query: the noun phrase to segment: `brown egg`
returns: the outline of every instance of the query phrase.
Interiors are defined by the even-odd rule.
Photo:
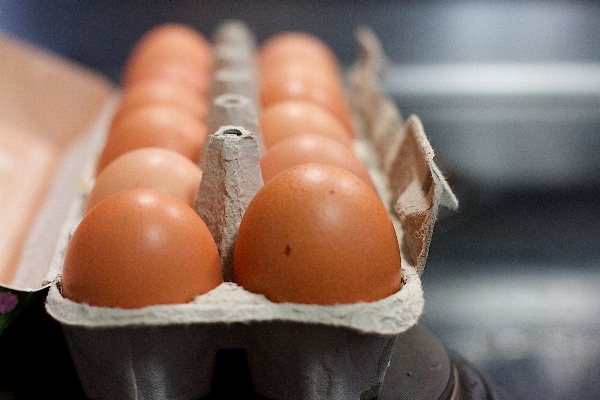
[[[333,139],[323,136],[311,134],[301,134],[292,136],[279,142],[273,146],[264,154],[260,160],[260,164],[263,180],[267,182],[280,172],[297,165],[311,163],[322,163],[332,165],[346,170],[356,175],[364,181],[374,190],[376,190],[372,180],[366,167],[354,153],[351,148]]]
[[[65,256],[62,277],[62,295],[70,300],[95,306],[126,308],[137,308],[151,305],[186,303],[218,286],[222,281],[222,272],[218,250],[209,230],[198,214],[183,201],[168,193],[154,189],[143,188],[126,190],[108,197],[99,203],[87,213],[77,227],[69,243]]]
[[[167,104],[175,106],[188,111],[196,115],[200,120],[204,120],[208,111],[208,101],[188,86],[175,82],[170,82],[166,80],[154,79],[137,81],[126,88],[121,99],[116,113],[114,119],[138,107],[154,104]]]
[[[248,206],[240,224],[234,254],[234,281],[247,290],[264,295],[271,301],[330,305],[376,301],[396,293],[402,286],[401,260],[398,242],[393,224],[382,201],[366,183],[355,175],[340,168],[324,164],[303,164],[285,170],[266,183],[257,193]]]
[[[125,64],[122,79],[123,85],[127,86],[137,80],[160,75],[180,78],[184,76],[193,79],[195,74],[203,78],[197,78],[200,82],[210,75],[213,64],[212,47],[200,32],[189,26],[177,23],[165,23],[150,30],[137,42]]]
[[[135,44],[127,61],[128,65],[134,64],[140,60],[148,60],[172,58],[173,59],[186,59],[191,63],[193,63],[208,70],[212,69],[212,47],[209,41],[196,28],[180,23],[168,22],[156,26],[147,31]]]
[[[172,150],[163,148],[143,148],[130,151],[118,157],[105,167],[98,176],[86,202],[85,213],[108,196],[128,189],[139,188],[152,188],[161,190],[174,195],[184,201],[191,207],[195,207],[195,201],[202,175],[201,169],[194,163],[184,156]]]
[[[268,82],[273,79],[277,79],[277,75],[304,75],[306,70],[318,71],[320,79],[326,80],[332,86],[337,86],[340,91],[343,91],[343,81],[340,72],[336,69],[332,69],[325,66],[323,67],[310,58],[304,58],[300,56],[289,58],[282,58],[275,62],[260,68],[260,80],[263,82]]]
[[[194,91],[200,96],[205,97],[210,92],[211,82],[211,74],[201,71],[185,63],[175,62],[171,60],[158,60],[139,69],[129,75],[124,87],[126,88],[137,82],[155,79],[163,80],[185,86]]]
[[[261,79],[259,87],[260,104],[263,110],[274,104],[287,100],[299,100],[311,102],[327,110],[339,120],[349,134],[353,136],[353,122],[349,107],[343,90],[338,81],[329,78],[319,70],[306,68],[285,68],[270,74],[268,80]]]
[[[341,73],[339,63],[335,55],[331,50],[322,40],[315,36],[305,32],[288,31],[274,35],[262,44],[258,53],[258,66],[261,71],[267,71],[271,69],[277,69],[281,64],[294,63],[312,64],[312,68],[317,68],[330,74],[337,75]]]
[[[126,152],[143,147],[161,147],[171,149],[178,152],[193,161],[197,162],[207,131],[206,126],[202,123],[191,113],[173,106],[161,104],[154,104],[135,109],[122,116],[111,125],[106,143],[97,164],[97,174],[113,160]]]
[[[353,139],[344,126],[327,110],[313,103],[303,100],[291,99],[272,104],[261,112],[259,117],[263,141],[267,149],[284,139],[297,135],[306,134],[314,134],[328,137],[338,141],[349,147],[353,144]]]

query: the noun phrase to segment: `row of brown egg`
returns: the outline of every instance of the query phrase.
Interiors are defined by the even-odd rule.
[[[399,248],[392,222],[376,192],[367,168],[353,152],[354,135],[351,117],[343,85],[341,69],[333,52],[319,38],[303,32],[285,32],[269,38],[259,49],[258,62],[261,136],[267,152],[259,159],[264,185],[250,203],[242,219],[237,237],[234,262],[235,282],[250,291],[263,294],[271,301],[320,304],[354,303],[360,301],[375,301],[396,293],[402,286]]]
[[[168,23],[150,29],[134,46],[124,67],[122,79],[123,93],[109,129],[105,145],[97,162],[97,176],[86,201],[84,216],[71,238],[64,261],[62,280],[62,294],[71,300],[98,306],[133,308],[154,304],[185,303],[219,285],[222,281],[220,260],[214,239],[205,224],[193,209],[202,173],[197,163],[207,131],[206,120],[213,61],[212,46],[198,31],[187,25]]]
[[[296,164],[315,162],[331,164],[354,173],[374,188],[367,169],[355,155],[352,149],[354,135],[351,117],[345,95],[340,67],[335,55],[323,41],[316,37],[302,32],[286,32],[270,38],[261,48],[258,59],[260,78],[260,100],[262,109],[260,119],[264,143],[268,151],[261,161],[261,168],[266,182],[279,172]]]

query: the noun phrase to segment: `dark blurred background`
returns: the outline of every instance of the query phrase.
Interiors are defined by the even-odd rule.
[[[208,36],[226,19],[244,19],[260,41],[282,30],[304,30],[316,34],[332,47],[345,67],[350,66],[359,53],[354,37],[357,26],[370,26],[379,37],[390,62],[384,85],[404,115],[419,114],[436,153],[437,161],[461,201],[458,213],[442,213],[435,231],[427,266],[422,277],[427,305],[421,322],[451,350],[456,351],[515,399],[598,399],[600,394],[600,157],[600,3],[589,1],[492,1],[470,2],[324,0],[320,1],[63,1],[0,0],[0,30],[91,67],[118,82],[121,67],[133,43],[150,27],[168,20],[188,23]]]

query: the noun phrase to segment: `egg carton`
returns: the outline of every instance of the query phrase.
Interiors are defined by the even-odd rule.
[[[69,236],[81,217],[85,197],[77,198],[53,263],[56,277],[47,297],[46,310],[61,325],[86,396],[93,399],[194,399],[209,394],[218,349],[244,349],[254,390],[259,395],[273,399],[371,399],[379,394],[397,336],[416,324],[423,310],[424,300],[420,279],[425,263],[433,226],[440,206],[456,207],[456,200],[433,161],[433,154],[418,118],[412,115],[406,122],[392,103],[378,88],[377,76],[381,54],[377,40],[370,31],[363,29],[358,34],[362,55],[349,75],[349,94],[356,118],[357,134],[355,151],[368,167],[378,191],[393,220],[401,250],[404,286],[397,293],[375,302],[325,306],[287,303],[273,303],[261,295],[249,292],[232,282],[233,270],[232,256],[238,227],[245,209],[256,192],[263,184],[258,161],[262,150],[255,108],[245,103],[255,92],[235,93],[236,82],[223,93],[215,93],[209,125],[212,132],[201,160],[204,170],[195,209],[208,225],[220,251],[225,283],[186,304],[150,306],[138,309],[105,308],[76,303],[61,296],[60,271]],[[243,74],[255,77],[252,65],[239,60],[240,53],[251,56],[252,37],[241,23],[233,21],[222,25],[215,38],[216,53],[224,68],[250,66]],[[231,50],[240,45],[244,52]],[[227,63],[226,56],[232,56],[232,63]],[[247,81],[239,80],[247,88]]]

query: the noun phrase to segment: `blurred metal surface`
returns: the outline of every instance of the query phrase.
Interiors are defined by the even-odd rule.
[[[518,399],[597,399],[600,395],[600,389],[597,381],[600,371],[600,298],[597,288],[600,283],[600,273],[582,270],[576,266],[519,265],[527,270],[507,270],[506,265],[499,268],[479,264],[465,272],[464,264],[459,268],[446,265],[453,273],[438,274],[434,273],[424,280],[427,306],[422,322],[438,336],[445,344],[475,365],[497,384]]]
[[[433,147],[439,149],[446,167],[482,185],[503,188],[561,188],[600,182],[600,112],[600,63],[506,63],[407,65],[393,65],[385,79],[386,87],[404,113],[415,113],[422,119],[431,138]]]

